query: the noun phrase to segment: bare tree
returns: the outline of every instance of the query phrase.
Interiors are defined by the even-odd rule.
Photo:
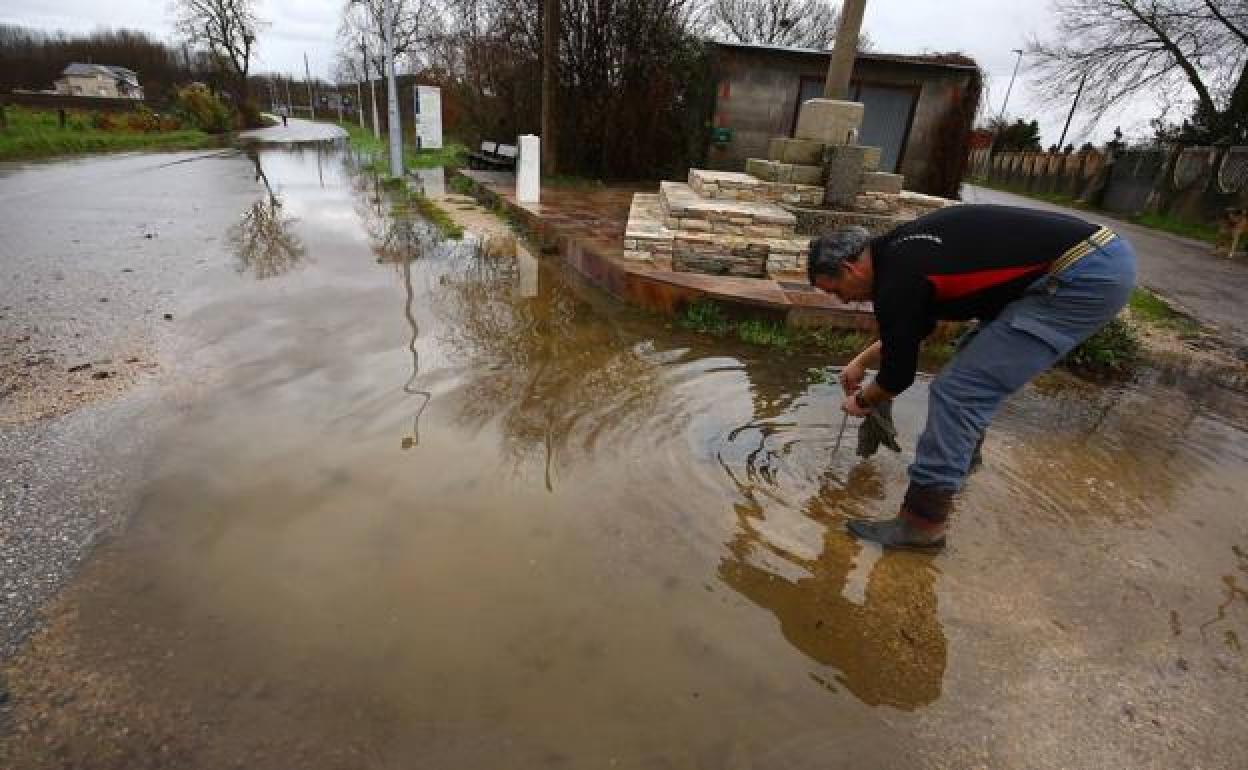
[[[712,0],[706,10],[706,21],[713,36],[735,42],[819,49],[830,49],[834,43],[839,22],[840,8],[827,0]]]
[[[1195,96],[1194,122],[1200,126],[1206,140],[1248,141],[1248,0],[1057,0],[1058,26],[1048,39],[1034,39],[1029,46],[1037,90],[1052,98],[1069,98],[1086,76],[1085,101],[1095,118],[1139,95]]]
[[[205,46],[235,85],[235,94],[241,107],[249,102],[248,76],[255,48],[258,28],[264,24],[256,14],[256,0],[174,0],[175,28],[182,37],[190,43]]]
[[[393,49],[397,69],[413,73],[421,68],[426,48],[441,36],[443,29],[443,12],[437,0],[392,0],[395,21]],[[358,52],[361,37],[366,38],[370,70],[379,78],[384,76],[384,0],[346,0],[338,32],[340,50]]]

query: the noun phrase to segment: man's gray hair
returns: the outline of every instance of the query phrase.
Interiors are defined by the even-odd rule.
[[[871,234],[865,227],[854,225],[839,228],[831,233],[811,240],[808,264],[808,280],[813,286],[818,275],[836,278],[845,262],[854,262],[870,244]]]

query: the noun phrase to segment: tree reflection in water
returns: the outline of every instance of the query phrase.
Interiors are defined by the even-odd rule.
[[[251,205],[229,232],[228,239],[238,260],[237,271],[241,273],[250,271],[258,281],[280,275],[292,269],[306,254],[302,242],[292,230],[295,219],[283,216],[281,199],[273,190],[264,172],[258,155],[253,151],[250,155],[255,166],[256,180],[263,183],[266,195]]]
[[[494,421],[501,431],[504,455],[516,466],[540,461],[547,490],[553,490],[558,471],[593,453],[602,438],[659,410],[661,386],[652,344],[603,319],[562,280],[540,265],[537,296],[530,299],[515,296],[519,268],[515,259],[478,254],[444,274],[432,309],[442,318],[440,343],[476,372],[461,401],[460,420],[474,430]]]

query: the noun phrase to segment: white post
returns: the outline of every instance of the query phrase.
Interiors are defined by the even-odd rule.
[[[541,171],[541,158],[540,137],[533,135],[521,135],[519,139],[517,166],[516,199],[522,203],[540,203]]]
[[[384,9],[385,15],[384,25],[385,41],[385,64],[387,79],[389,152],[390,156],[390,172],[392,177],[399,178],[403,177],[402,131],[396,81],[394,55],[394,15],[393,0],[386,0]]]
[[[358,122],[362,130],[366,126],[365,121],[362,94],[361,83],[358,77],[356,82],[357,92],[357,104]],[[367,62],[365,62],[365,66],[367,67]]]

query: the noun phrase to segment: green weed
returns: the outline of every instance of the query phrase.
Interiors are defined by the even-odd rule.
[[[748,344],[765,346],[788,350],[797,342],[794,335],[783,325],[774,321],[756,320],[745,320],[738,323],[736,329],[737,335],[740,340]]]
[[[724,315],[722,307],[713,301],[702,299],[688,305],[678,319],[678,323],[683,327],[692,331],[720,336],[724,336],[733,329],[733,323]]]
[[[1080,373],[1095,375],[1120,375],[1129,371],[1137,361],[1140,355],[1141,345],[1138,335],[1132,326],[1122,318],[1116,318],[1074,349],[1063,359],[1062,364],[1068,368]]]

